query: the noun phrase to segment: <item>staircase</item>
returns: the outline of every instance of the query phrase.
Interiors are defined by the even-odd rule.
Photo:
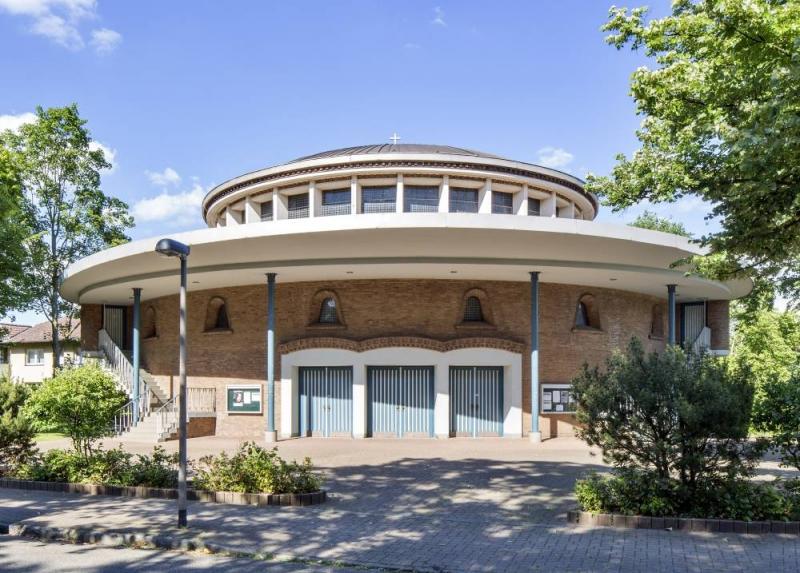
[[[101,355],[100,366],[115,378],[120,389],[128,396],[129,400],[116,414],[113,427],[114,434],[130,441],[149,442],[164,442],[178,431],[178,399],[170,397],[169,393],[144,369],[139,369],[139,407],[135,410],[133,399],[133,368],[129,353],[120,349],[105,330],[101,329],[98,334],[98,338]],[[193,388],[187,388],[187,416],[214,416],[216,409],[216,396],[214,388]]]

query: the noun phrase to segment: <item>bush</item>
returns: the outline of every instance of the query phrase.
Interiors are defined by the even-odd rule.
[[[769,434],[769,444],[777,451],[781,458],[781,465],[785,467],[793,467],[800,472],[800,366],[797,366],[787,380],[777,378],[769,382],[763,383],[761,397],[755,409],[753,422],[755,429]]]
[[[677,479],[682,489],[692,495],[703,480],[741,477],[750,475],[758,458],[758,448],[746,441],[754,392],[744,369],[729,369],[724,359],[707,356],[687,356],[679,347],[669,347],[662,353],[645,353],[640,342],[633,338],[624,354],[616,354],[607,360],[605,371],[584,365],[583,371],[571,384],[578,404],[577,417],[580,424],[578,435],[588,443],[601,448],[605,460],[618,468],[650,475],[665,487],[673,479]],[[624,479],[630,474],[624,473],[619,476]]]
[[[217,456],[207,456],[200,459],[200,464],[196,467],[193,482],[194,488],[199,490],[247,493],[307,493],[318,491],[323,483],[321,477],[314,473],[310,459],[306,457],[302,463],[287,462],[278,455],[277,448],[267,450],[251,442],[241,444],[239,449],[232,457],[223,452]]]
[[[29,399],[25,409],[30,416],[69,436],[77,453],[88,458],[91,454],[97,440],[111,434],[114,416],[128,400],[126,395],[118,389],[117,385],[112,377],[95,365],[87,365],[79,367],[62,369],[54,378],[44,381]]]
[[[609,476],[592,475],[576,482],[575,493],[582,510],[597,513],[620,513],[628,515],[645,515],[658,517],[673,516],[745,520],[749,521],[798,519],[800,511],[799,487],[792,484],[756,482],[743,479],[703,479],[692,492],[676,479],[661,480],[651,472],[624,469]]]
[[[13,471],[15,467],[24,462],[36,452],[34,441],[35,431],[28,418],[24,416],[21,410],[29,395],[29,390],[26,386],[14,383],[4,377],[0,382],[0,473],[7,471]]]
[[[174,488],[177,484],[177,454],[167,454],[162,446],[155,446],[152,456],[142,455],[134,455],[125,451],[120,447],[106,451],[97,449],[87,456],[72,450],[64,450],[54,449],[36,457],[21,465],[16,472],[16,478],[52,482],[98,484],[124,486],[140,486],[164,488]]]

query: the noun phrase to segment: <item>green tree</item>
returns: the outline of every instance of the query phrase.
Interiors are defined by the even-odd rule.
[[[25,297],[26,291],[23,287],[24,281],[24,267],[25,251],[23,247],[24,242],[30,234],[24,217],[23,202],[20,173],[9,151],[0,146],[0,241],[3,251],[0,261],[0,316],[5,316],[12,310],[22,307],[28,302]]]
[[[770,434],[770,443],[778,452],[781,458],[781,465],[785,467],[793,467],[800,472],[800,365],[798,365],[787,379],[774,378],[766,382],[761,388],[762,394],[754,410],[754,427]]]
[[[36,452],[34,441],[35,431],[27,417],[21,414],[21,410],[29,394],[27,387],[12,382],[6,378],[1,378],[0,383],[0,471],[5,467],[16,467],[30,458]]]
[[[571,384],[578,405],[577,418],[580,423],[579,436],[588,443],[601,448],[605,460],[622,469],[652,471],[659,480],[676,479],[692,493],[699,480],[721,476],[732,477],[749,473],[756,454],[745,446],[754,394],[746,372],[730,369],[723,359],[710,356],[688,357],[680,347],[669,347],[662,353],[645,353],[640,341],[634,337],[625,354],[617,353],[608,359],[604,369],[585,367]]]
[[[671,219],[658,217],[656,213],[646,210],[635,219],[629,226],[679,235],[689,238],[692,236],[681,222],[674,221]]]
[[[615,209],[623,209],[644,200],[669,203],[687,195],[696,195],[711,204],[710,218],[720,221],[721,229],[703,236],[701,242],[726,256],[730,274],[752,269],[778,278],[784,292],[797,294],[800,289],[800,83],[800,2],[783,0],[674,0],[670,16],[647,20],[645,8],[612,8],[604,30],[612,33],[606,40],[619,49],[629,46],[655,60],[656,67],[640,67],[632,74],[631,93],[643,121],[637,133],[641,146],[632,156],[617,155],[617,163],[608,177],[588,176],[587,189],[603,196]]]
[[[757,396],[764,385],[771,381],[786,382],[800,361],[800,315],[792,311],[782,312],[770,309],[763,309],[749,315],[745,321],[739,320],[745,311],[739,308],[733,315],[736,325],[732,347],[731,358],[736,367],[749,371],[755,384]]]
[[[25,244],[26,292],[31,301],[29,307],[44,315],[51,324],[54,373],[59,367],[61,330],[71,330],[71,325],[60,326],[61,317],[69,319],[76,314],[76,307],[59,296],[59,289],[64,270],[70,263],[104,248],[128,241],[124,231],[133,224],[124,202],[107,196],[100,190],[100,170],[110,167],[101,149],[95,149],[84,121],[79,115],[77,105],[62,108],[36,109],[36,122],[22,125],[17,132],[7,131],[0,135],[0,145],[9,151],[19,172],[19,181],[25,202],[24,219],[33,236]]]
[[[89,457],[97,440],[111,434],[114,416],[127,401],[126,395],[120,391],[112,377],[95,365],[86,365],[78,367],[62,369],[54,378],[44,381],[29,399],[25,409],[26,413],[56,428],[70,437],[77,452],[85,457]]]

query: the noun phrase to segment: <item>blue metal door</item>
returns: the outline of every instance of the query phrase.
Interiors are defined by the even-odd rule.
[[[368,435],[375,437],[433,437],[434,393],[434,368],[425,366],[369,366],[367,370],[368,380]]]
[[[449,374],[450,406],[450,432],[452,436],[503,436],[503,367],[493,367],[451,366]]]
[[[300,399],[299,404],[300,436],[352,436],[353,400],[353,367],[300,367],[299,372]]]

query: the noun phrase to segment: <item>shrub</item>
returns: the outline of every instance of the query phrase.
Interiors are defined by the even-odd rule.
[[[79,367],[62,369],[54,378],[44,381],[31,397],[26,406],[26,410],[31,416],[70,436],[76,453],[88,458],[92,452],[97,440],[110,434],[114,416],[127,401],[127,397],[118,388],[113,378],[94,364]]]
[[[109,450],[94,450],[89,456],[70,450],[53,449],[21,465],[16,472],[16,477],[38,481],[97,484],[125,486],[140,486],[166,488],[177,487],[177,454],[167,454],[162,446],[155,446],[152,456],[132,454],[124,451],[121,447]]]
[[[676,479],[661,480],[651,472],[627,470],[608,476],[591,475],[576,482],[575,491],[580,507],[585,511],[600,513],[620,513],[630,515],[671,516],[747,520],[779,520],[796,519],[800,510],[800,497],[795,489],[776,483],[757,482],[741,479],[703,479],[692,492]]]
[[[601,448],[605,460],[618,468],[643,472],[652,476],[663,486],[674,478],[691,494],[703,480],[750,475],[758,457],[758,449],[746,441],[753,398],[753,390],[745,370],[728,368],[724,359],[707,356],[687,356],[679,347],[669,347],[662,353],[645,353],[640,342],[633,338],[624,354],[616,354],[607,360],[605,371],[584,365],[582,372],[571,382],[578,405],[577,416],[580,426],[577,434],[588,443]],[[629,474],[620,474],[622,480]]]
[[[302,463],[284,461],[278,454],[277,448],[267,450],[251,442],[247,442],[241,445],[238,451],[230,457],[224,452],[216,456],[208,456],[201,458],[193,479],[193,485],[196,489],[211,491],[224,491],[246,493],[307,493],[317,491],[321,488],[322,482],[321,477],[314,473],[310,459],[306,457]]]
[[[21,384],[16,384],[3,377],[0,381],[0,472],[14,469],[18,464],[22,463],[34,454],[36,450],[34,442],[35,431],[28,417],[24,416],[21,410],[29,395],[29,389]]]
[[[770,434],[769,442],[772,447],[777,450],[781,458],[781,465],[785,467],[793,467],[800,471],[800,366],[797,366],[787,380],[776,378],[762,385],[761,397],[754,411],[753,425],[756,429]]]

